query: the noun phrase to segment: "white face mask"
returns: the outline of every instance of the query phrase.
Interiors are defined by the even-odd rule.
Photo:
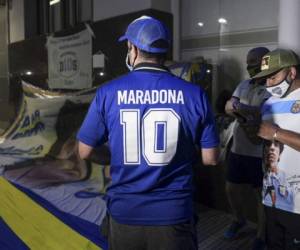
[[[130,65],[129,56],[129,51],[126,56],[125,62],[127,67],[129,70],[129,71],[133,71],[133,66]]]
[[[290,86],[290,84],[285,78],[282,82],[274,86],[266,87],[266,90],[273,96],[279,97],[279,98],[283,96],[286,93]]]

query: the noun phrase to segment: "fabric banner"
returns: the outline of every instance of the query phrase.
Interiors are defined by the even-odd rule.
[[[48,37],[47,45],[48,51],[48,64],[49,68],[48,73],[49,83],[49,88],[54,89],[79,89],[90,88],[92,85],[92,40],[90,32],[87,29],[76,34],[62,37],[54,37],[52,36]]]
[[[0,232],[2,231],[6,232],[5,236],[13,239],[17,239],[17,241],[9,242],[4,239],[0,239],[0,249],[10,249],[21,250],[30,249],[34,250],[45,249],[61,250],[66,249],[91,250],[100,250],[102,249],[91,240],[83,236],[79,229],[75,230],[66,224],[63,220],[62,215],[59,216],[48,211],[27,196],[0,176],[0,182],[1,192],[0,197],[2,202],[0,210],[0,223],[2,219],[2,224],[0,224]],[[84,221],[80,221],[80,223],[85,223]]]
[[[43,157],[51,152],[56,150],[52,147],[59,141],[66,141],[68,136],[71,137],[71,133],[75,133],[79,126],[82,120],[90,102],[94,96],[96,89],[91,89],[84,91],[80,91],[62,94],[62,93],[43,90],[23,82],[23,99],[17,117],[12,125],[6,130],[4,134],[0,136],[0,166],[9,166],[19,162],[26,161],[31,159]],[[66,109],[71,106],[78,111],[75,105],[82,107],[83,103],[85,106],[81,119],[77,122],[78,127],[73,127],[76,123],[76,113],[70,114],[74,120],[72,123],[67,122],[69,116],[61,115],[67,113]],[[68,124],[68,128],[61,125]],[[64,128],[67,131],[60,131]],[[58,131],[57,127],[60,127]]]
[[[205,63],[189,62],[179,62],[167,61],[165,64],[173,74],[187,81],[192,82],[196,84],[198,84],[207,92],[209,92],[212,87],[212,83],[210,78],[211,76],[211,72],[210,65]]]
[[[105,166],[82,160],[77,155],[76,134],[88,109],[89,105],[95,94],[96,88],[92,88],[87,90],[62,92],[47,91],[23,82],[23,97],[18,114],[14,122],[0,138],[0,198],[1,202],[0,211],[0,249],[12,249],[17,250],[38,249],[61,250],[65,249],[86,250],[107,249],[107,241],[100,233],[99,228],[106,213],[106,204],[103,198],[106,186],[103,173]]]

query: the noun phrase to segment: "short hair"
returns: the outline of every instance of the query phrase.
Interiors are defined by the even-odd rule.
[[[264,150],[266,147],[270,147],[272,143],[275,143],[275,146],[279,146],[279,153],[281,154],[284,148],[284,144],[276,140],[275,141],[271,140],[272,141],[268,140],[264,140]]]
[[[154,59],[159,61],[164,60],[166,60],[167,54],[165,53],[152,53],[141,50],[139,50],[140,52],[140,56],[145,59]]]
[[[299,79],[300,79],[300,64],[294,66],[296,69],[297,74],[296,72],[296,78]]]
[[[142,50],[138,48],[142,57],[145,59],[149,59],[164,60],[166,59],[167,53],[154,53],[143,50]],[[165,49],[169,48],[169,45],[167,41],[162,39],[161,39],[154,41],[151,45],[151,47],[156,48],[161,48]]]

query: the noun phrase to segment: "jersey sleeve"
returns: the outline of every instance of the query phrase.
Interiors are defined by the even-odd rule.
[[[232,95],[232,96],[240,99],[242,95],[243,90],[248,87],[249,81],[247,80],[240,82],[234,91]]]
[[[99,90],[95,97],[90,106],[87,114],[84,120],[78,133],[77,134],[77,139],[85,144],[86,144],[92,147],[96,147],[101,145],[102,144],[107,141],[107,130],[105,125],[104,114],[104,99],[101,95]]]
[[[216,126],[214,114],[207,98],[206,95],[202,95],[202,99],[201,104],[198,108],[202,109],[202,112],[201,111],[198,113],[202,113],[202,116],[200,128],[200,133],[199,137],[200,141],[199,142],[199,146],[202,148],[209,148],[218,147],[220,141],[219,139],[219,135]]]

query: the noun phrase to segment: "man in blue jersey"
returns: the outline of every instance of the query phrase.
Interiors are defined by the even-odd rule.
[[[127,42],[128,51],[126,59],[126,64],[131,72],[114,80],[100,87],[78,134],[80,156],[85,159],[89,157],[94,148],[108,141],[111,153],[111,183],[107,190],[106,196],[109,224],[108,235],[109,249],[137,250],[150,249],[156,250],[197,249],[195,238],[195,229],[193,219],[193,176],[192,166],[200,156],[204,165],[216,165],[218,157],[218,147],[219,141],[214,122],[214,117],[204,91],[199,87],[183,80],[171,74],[163,65],[165,57],[171,44],[170,34],[165,25],[151,17],[143,16],[130,23],[125,34],[118,40]]]
[[[264,196],[263,203],[265,206],[267,224],[266,227],[266,240],[268,248],[273,250],[286,249],[300,249],[300,229],[299,225],[300,219],[300,196],[299,192],[300,182],[300,169],[299,165],[300,159],[300,107],[299,103],[300,97],[300,81],[299,60],[297,55],[292,50],[277,49],[263,56],[261,67],[262,71],[254,77],[260,78],[262,77],[266,78],[266,88],[273,96],[265,102],[262,108],[262,117],[264,121],[261,125],[258,135],[266,140],[273,141],[277,141],[285,145],[277,165],[278,169],[277,172],[281,172],[281,182],[286,183],[276,188],[276,202],[271,200],[268,195]],[[273,172],[266,172],[267,178]],[[263,190],[267,190],[266,186]]]

